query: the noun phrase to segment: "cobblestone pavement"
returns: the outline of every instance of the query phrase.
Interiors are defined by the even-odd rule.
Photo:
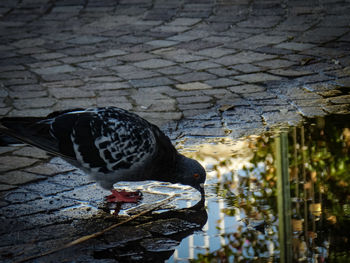
[[[220,0],[173,1],[169,0],[61,0],[1,0],[0,5],[0,116],[32,116],[45,115],[53,111],[70,108],[113,105],[132,111],[163,127],[173,140],[186,136],[240,136],[283,123],[298,123],[302,118],[337,113],[349,113],[350,98],[350,1],[332,0],[282,0]],[[52,159],[41,151],[30,147],[14,148],[0,148],[1,233],[0,252],[2,259],[34,254],[88,232],[83,226],[92,215],[100,219],[96,210],[106,193],[71,167],[56,158]]]

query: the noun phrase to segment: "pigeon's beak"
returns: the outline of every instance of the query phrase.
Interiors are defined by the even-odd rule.
[[[201,198],[203,199],[205,195],[204,184],[205,183],[203,183],[199,184],[196,188],[201,194]]]

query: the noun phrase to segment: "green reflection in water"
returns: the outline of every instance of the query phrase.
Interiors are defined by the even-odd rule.
[[[210,148],[200,151],[196,157],[211,165],[216,178],[212,180],[212,189],[218,197],[225,201],[226,207],[221,211],[228,216],[236,216],[238,212],[245,216],[241,219],[247,227],[241,226],[231,232],[227,231],[221,235],[225,237],[227,241],[220,249],[206,253],[198,254],[194,262],[350,262],[350,116],[344,115],[315,119],[299,127],[291,127],[289,133],[276,136],[263,135],[246,138],[241,148],[228,150],[218,158],[220,150]],[[243,159],[238,153],[244,149],[248,151]],[[232,169],[230,173],[224,173],[222,168]],[[240,157],[240,167],[234,165]],[[278,177],[278,173],[281,178],[288,179],[282,183]],[[278,225],[283,232],[278,233]],[[278,235],[282,240],[278,241]]]

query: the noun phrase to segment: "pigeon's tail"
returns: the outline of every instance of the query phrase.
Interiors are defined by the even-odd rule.
[[[0,147],[13,146],[20,146],[24,145],[24,143],[12,137],[0,133]]]
[[[0,120],[0,138],[3,144],[17,144],[20,142],[32,145],[57,155],[57,151],[58,147],[57,143],[50,133],[50,123],[49,119],[47,119],[36,117],[7,117]]]

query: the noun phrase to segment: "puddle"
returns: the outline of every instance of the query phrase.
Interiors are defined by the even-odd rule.
[[[343,115],[312,119],[297,127],[284,128],[261,135],[256,135],[237,140],[226,138],[212,138],[199,145],[191,148],[184,146],[182,150],[186,155],[196,158],[207,168],[207,173],[205,209],[196,211],[191,208],[197,201],[188,199],[178,201],[181,207],[188,207],[188,211],[184,214],[178,210],[165,212],[159,211],[158,216],[162,214],[163,222],[156,219],[155,223],[142,225],[142,229],[151,234],[137,243],[140,248],[135,247],[135,243],[131,243],[130,249],[123,247],[126,257],[138,261],[163,259],[167,262],[323,262],[346,262],[350,259],[350,116]],[[196,224],[192,220],[199,216],[202,220]],[[97,253],[100,259],[103,254]]]
[[[349,262],[350,256],[350,116],[342,115],[313,119],[298,127],[294,127],[258,136],[252,136],[239,140],[231,140],[227,138],[217,139],[198,146],[198,151],[189,151],[188,155],[192,156],[199,160],[206,166],[208,171],[206,207],[209,218],[202,230],[184,239],[167,262],[185,262],[191,259],[195,262],[249,262],[253,261],[264,262]]]

